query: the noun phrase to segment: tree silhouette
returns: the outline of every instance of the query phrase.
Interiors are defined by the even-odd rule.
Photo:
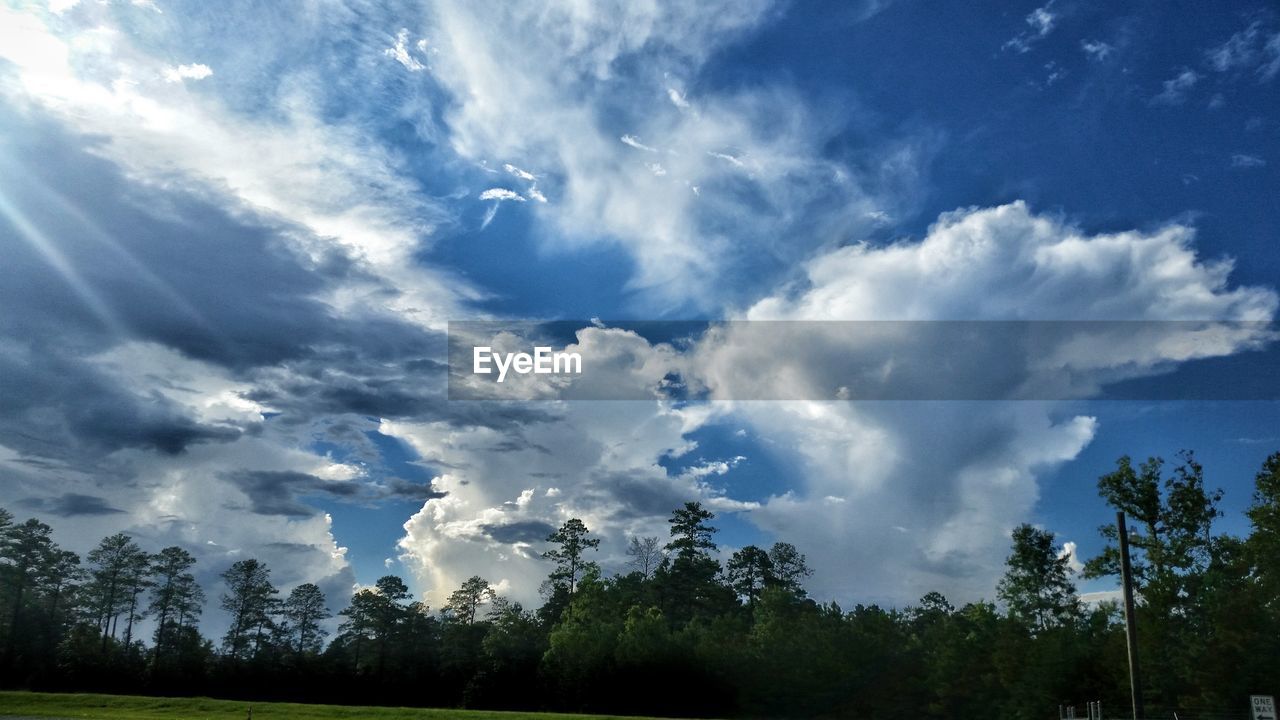
[[[565,586],[570,597],[574,594],[579,579],[584,571],[599,569],[597,564],[584,558],[584,552],[597,549],[600,543],[599,539],[590,538],[587,526],[578,518],[571,518],[545,539],[557,546],[544,552],[543,557],[554,561],[556,565],[549,578],[552,584]]]
[[[271,624],[271,612],[278,591],[270,581],[268,568],[258,560],[250,558],[236,562],[221,576],[227,588],[220,601],[220,607],[231,615],[231,622],[223,641],[223,651],[229,657],[242,660],[256,657],[262,649]]]
[[[1007,561],[1007,572],[997,588],[998,597],[1008,606],[1011,615],[1041,630],[1073,621],[1080,611],[1075,585],[1070,580],[1069,557],[1057,552],[1053,533],[1038,529],[1029,524],[1023,524],[1014,529],[1012,551]]]
[[[326,606],[325,597],[319,587],[311,583],[304,583],[295,587],[283,603],[282,612],[294,637],[293,648],[299,656],[320,651],[327,632],[320,624],[332,616]]]

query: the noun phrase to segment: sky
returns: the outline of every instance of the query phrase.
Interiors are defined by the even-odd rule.
[[[472,574],[527,605],[537,605],[547,533],[576,516],[603,539],[598,558],[607,571],[622,570],[628,537],[666,534],[670,510],[695,499],[714,511],[723,548],[792,541],[814,566],[809,591],[819,599],[903,606],[936,589],[957,603],[993,597],[1015,524],[1044,526],[1081,561],[1102,548],[1097,528],[1113,519],[1095,485],[1120,455],[1166,457],[1193,448],[1223,496],[1220,530],[1244,534],[1253,473],[1280,444],[1277,395],[1174,401],[1161,392],[1099,399],[1110,382],[1268,374],[1280,268],[1280,14],[1269,3],[940,3],[918,0],[496,3],[311,1],[290,4],[159,0],[5,1],[0,19],[0,506],[49,521],[60,544],[84,553],[106,534],[125,530],[151,551],[176,543],[193,552],[215,599],[219,572],[246,556],[265,560],[280,588],[316,581],[336,611],[353,588],[394,572],[433,607]],[[1075,385],[1033,400],[846,400],[821,393],[836,376],[830,358],[880,356],[846,335],[791,331],[808,321],[1148,321],[1165,335],[1100,338],[1069,360]],[[472,320],[567,321],[579,328],[565,341],[596,368],[593,382],[630,399],[461,401],[448,396],[448,324]],[[983,387],[1008,368],[944,362],[956,347],[916,348],[949,387]],[[736,321],[682,342],[627,328],[627,321]],[[673,371],[708,391],[695,399],[651,396],[652,385]],[[1207,340],[1167,321],[1245,322]],[[750,402],[725,389],[751,387],[784,399]],[[1105,594],[1114,582],[1081,579],[1082,591]],[[761,351],[756,327],[781,328]]]

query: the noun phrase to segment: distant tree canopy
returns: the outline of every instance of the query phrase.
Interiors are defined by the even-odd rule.
[[[264,562],[246,557],[221,570],[218,602],[230,622],[218,648],[197,630],[206,594],[196,581],[194,555],[175,545],[150,554],[125,533],[104,538],[84,559],[56,546],[50,526],[0,511],[0,686],[338,702],[708,716],[932,718],[1047,718],[1061,706],[1100,700],[1116,714],[1128,704],[1123,620],[1114,602],[1081,602],[1069,558],[1053,533],[1027,523],[1013,528],[1005,575],[994,590],[1000,606],[980,601],[957,607],[937,591],[902,609],[817,603],[803,587],[812,573],[801,550],[784,541],[764,547],[719,548],[714,514],[695,501],[672,511],[666,543],[654,536],[629,538],[624,572],[606,576],[595,557],[600,542],[581,519],[570,518],[546,538],[544,604],[532,612],[500,595],[486,577],[472,576],[460,584],[437,612],[415,599],[402,578],[389,574],[352,594],[337,613],[317,584],[302,583],[281,594]],[[1255,478],[1247,539],[1213,533],[1222,493],[1207,487],[1203,468],[1189,452],[1170,471],[1159,457],[1136,464],[1126,456],[1098,481],[1099,495],[1129,518],[1139,596],[1140,654],[1147,671],[1149,716],[1192,720],[1241,715],[1247,695],[1280,693],[1280,452],[1267,459]],[[1085,577],[1113,576],[1119,571],[1115,529],[1103,524],[1104,551],[1086,563]],[[151,629],[149,646],[139,635],[139,624]]]

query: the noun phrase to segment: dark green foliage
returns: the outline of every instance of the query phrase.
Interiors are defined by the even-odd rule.
[[[548,538],[550,566],[541,608],[533,612],[498,595],[488,581],[475,575],[461,584],[438,613],[413,599],[404,580],[391,574],[351,596],[332,641],[325,645],[331,615],[319,586],[301,583],[280,602],[265,564],[246,558],[224,570],[221,604],[232,620],[219,654],[196,630],[203,602],[191,554],[174,546],[149,556],[127,535],[110,536],[89,554],[87,574],[75,554],[57,548],[46,525],[0,513],[0,628],[6,685],[357,703],[563,710],[701,717],[1001,718],[1035,720],[1054,716],[1059,706],[1098,700],[1117,717],[1128,704],[1124,624],[1116,603],[1083,604],[1076,594],[1072,572],[1053,534],[1026,524],[1013,529],[1005,576],[994,590],[1000,603],[955,604],[935,591],[903,610],[861,605],[848,609],[811,600],[803,585],[811,573],[800,550],[783,541],[766,550],[749,545],[724,557],[716,546],[713,514],[695,502],[674,511],[665,549],[652,537],[632,541],[626,573],[607,577],[587,555],[599,545],[580,520],[569,520]],[[1280,657],[1280,454],[1271,456],[1257,475],[1247,540],[1213,533],[1220,493],[1206,490],[1204,471],[1189,452],[1171,472],[1157,457],[1135,466],[1125,457],[1098,484],[1103,499],[1130,517],[1139,588],[1140,654],[1149,676],[1147,703],[1154,717],[1196,718],[1238,716],[1249,693],[1275,693]],[[1092,576],[1113,574],[1118,556],[1113,543],[1087,565]],[[146,615],[154,631],[149,649],[133,634],[131,624]],[[1102,535],[1114,542],[1114,527],[1106,524]]]
[[[997,595],[1007,607],[1011,615],[1039,631],[1073,622],[1079,611],[1079,603],[1074,584],[1070,579],[1069,557],[1059,553],[1053,533],[1038,529],[1028,524],[1023,524],[1014,529],[1012,552],[1007,561],[1008,570],[998,586]]]

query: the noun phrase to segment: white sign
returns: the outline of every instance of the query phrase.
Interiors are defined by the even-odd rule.
[[[1253,720],[1277,720],[1275,701],[1273,696],[1253,695],[1251,698],[1252,716]]]

